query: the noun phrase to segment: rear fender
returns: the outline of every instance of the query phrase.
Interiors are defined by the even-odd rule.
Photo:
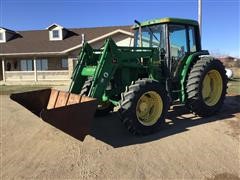
[[[188,57],[184,63],[184,64],[181,70],[180,71],[180,84],[181,90],[179,96],[180,101],[181,103],[185,103],[186,101],[186,87],[185,89],[188,73],[190,72],[192,65],[193,67],[194,62],[196,62],[198,60],[199,56],[204,55],[209,55],[209,52],[207,51],[199,51],[201,52],[197,52],[192,54]]]

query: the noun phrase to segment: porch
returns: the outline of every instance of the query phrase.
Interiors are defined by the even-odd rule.
[[[69,71],[67,70],[53,70],[43,71],[39,71],[35,70],[37,71],[5,71],[5,81],[60,81],[69,80]]]
[[[0,80],[2,80],[2,84],[10,84],[14,83],[14,82],[18,84],[25,83],[29,84],[32,83],[42,83],[47,82],[51,84],[67,83],[70,80],[72,72],[73,66],[73,59],[75,58],[63,57],[46,57],[42,58],[24,58],[19,59],[15,58],[2,58],[1,60],[1,64],[2,64],[0,69],[2,78]]]

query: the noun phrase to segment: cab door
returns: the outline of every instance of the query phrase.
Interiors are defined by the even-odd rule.
[[[169,68],[171,76],[174,78],[176,75],[177,70],[180,65],[182,60],[189,54],[189,50],[188,35],[188,30],[186,25],[174,24],[169,24],[168,27],[169,45]]]

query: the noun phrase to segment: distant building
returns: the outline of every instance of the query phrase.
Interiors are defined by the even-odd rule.
[[[111,36],[118,46],[129,46],[133,44],[132,40],[133,36],[129,26],[96,27],[94,28],[75,28],[67,29],[57,24],[53,24],[44,30],[20,31],[16,32],[5,28],[0,27],[0,58],[1,62],[0,71],[0,79],[4,82],[16,82],[16,84],[22,82],[38,82],[51,81],[55,82],[60,81],[68,81],[70,78],[80,50],[84,41],[90,43],[93,48],[101,48],[106,38]]]

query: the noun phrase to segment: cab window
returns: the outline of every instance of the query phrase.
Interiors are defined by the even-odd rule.
[[[170,70],[172,75],[175,76],[180,63],[185,56],[188,51],[187,40],[187,31],[186,26],[182,25],[173,24],[169,24],[169,35],[170,53],[170,61],[171,66]]]
[[[195,28],[193,26],[189,26],[189,40],[190,52],[196,52],[197,51],[196,46],[195,32]]]
[[[170,55],[173,60],[179,60],[183,57],[184,57],[188,50],[187,49],[187,44],[186,27],[183,25],[171,25],[170,23],[169,28],[169,32],[170,50]]]
[[[136,29],[135,32],[135,47],[151,47],[164,48],[165,50],[165,25],[161,24],[157,24],[159,25],[154,25],[146,27],[147,26],[141,28],[141,34],[139,34],[139,29]],[[142,42],[139,40],[141,39],[140,36],[142,37]]]

